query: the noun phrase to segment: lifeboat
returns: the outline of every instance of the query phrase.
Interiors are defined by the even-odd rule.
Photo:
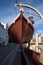
[[[33,22],[34,24],[33,17],[32,16],[28,18],[25,17],[22,10],[21,10],[17,17],[15,18],[11,24],[8,29],[9,39],[10,44],[11,42],[15,43],[15,42],[19,44],[29,43],[32,38],[34,31]]]

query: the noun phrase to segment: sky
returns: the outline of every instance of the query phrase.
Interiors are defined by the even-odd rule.
[[[6,23],[10,24],[14,18],[18,15],[19,11],[19,7],[15,7],[14,5],[17,1],[18,4],[21,3],[35,7],[37,10],[38,8],[38,10],[43,16],[43,0],[0,0],[0,22],[2,22],[6,24],[8,24]],[[34,26],[34,32],[39,34],[43,34],[43,22],[40,18],[35,12],[30,9],[26,8],[24,8],[24,14],[27,18],[28,17],[32,14],[33,14],[32,17],[33,15],[34,22],[35,22],[33,26]],[[31,14],[27,14],[30,13],[31,13]],[[26,14],[26,12],[27,12],[27,13]]]

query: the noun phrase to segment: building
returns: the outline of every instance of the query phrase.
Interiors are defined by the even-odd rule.
[[[3,45],[7,45],[8,41],[8,34],[7,30],[8,28],[5,29],[3,24],[0,23],[0,44]],[[7,28],[7,25],[6,26]]]
[[[39,45],[40,47],[43,42],[43,34],[35,34],[33,38],[30,43],[30,49],[37,51],[40,51],[40,49],[38,49],[38,47]]]
[[[43,43],[43,34],[37,34],[38,36],[37,35],[38,39],[37,38],[38,42],[39,43]],[[33,37],[30,43],[36,43],[36,34],[35,37]]]
[[[43,34],[41,34],[39,38],[40,43],[43,43]]]

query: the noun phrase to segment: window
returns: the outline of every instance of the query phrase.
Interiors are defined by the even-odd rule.
[[[41,41],[43,42],[43,37],[41,37]]]

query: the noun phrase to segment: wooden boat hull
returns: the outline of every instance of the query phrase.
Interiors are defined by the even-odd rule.
[[[28,59],[31,63],[33,65],[43,65],[42,63],[40,63],[39,59],[40,53],[38,53],[32,50],[26,48],[25,47],[24,52],[26,55]]]
[[[16,42],[22,44],[23,43],[27,43],[28,42],[29,43],[32,38],[34,31],[34,30],[33,26],[29,23],[27,23],[27,20],[22,16],[24,15],[20,15],[19,18],[14,22],[16,23],[12,23],[8,30],[9,38],[9,42]]]

